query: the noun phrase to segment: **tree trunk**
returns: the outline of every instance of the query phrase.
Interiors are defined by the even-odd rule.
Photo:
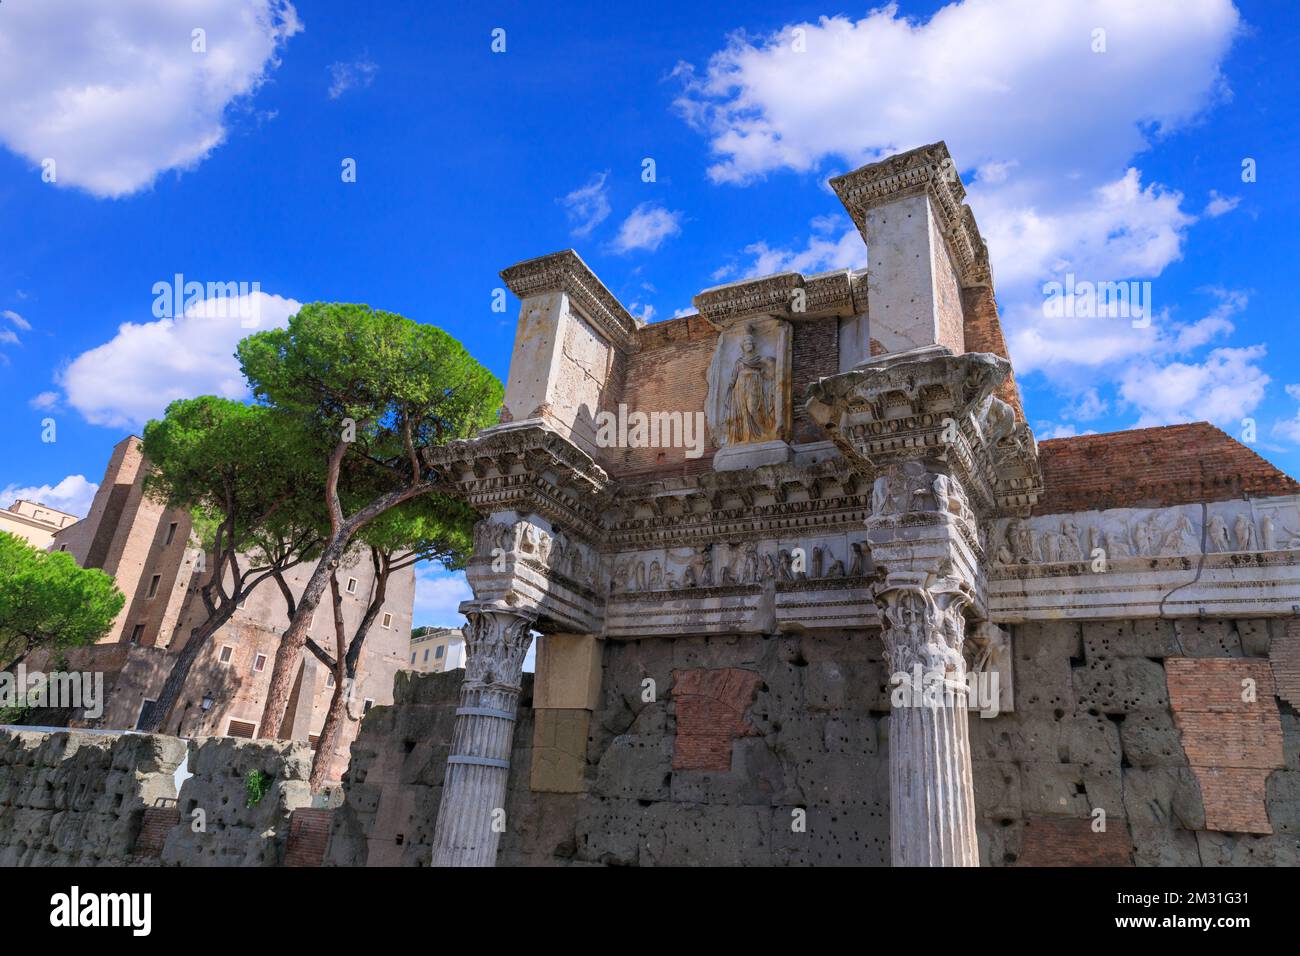
[[[233,614],[234,602],[229,602],[230,611],[219,612],[191,631],[190,635],[173,664],[149,720],[142,723],[141,730],[148,733],[157,733],[163,728],[177,702],[198,655],[206,645],[209,639]]]
[[[338,741],[344,726],[344,722],[348,717],[345,693],[345,679],[341,678],[336,670],[334,690],[313,758],[309,781],[311,791],[315,793],[321,790],[326,780]]]
[[[259,732],[260,738],[276,738],[280,736],[293,682],[307,635],[310,620],[320,602],[320,598],[350,539],[350,533],[336,536],[325,549],[305,588],[289,627],[282,636],[276,654]]]

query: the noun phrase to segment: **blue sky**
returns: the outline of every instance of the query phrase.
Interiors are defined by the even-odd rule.
[[[357,300],[444,327],[504,379],[516,315],[490,310],[499,269],[525,258],[573,246],[629,308],[655,322],[685,310],[701,288],[758,273],[865,265],[866,252],[825,179],[881,155],[943,138],[950,145],[991,252],[1000,304],[1028,415],[1040,438],[1208,418],[1238,437],[1252,419],[1256,451],[1300,474],[1300,371],[1292,280],[1300,254],[1293,170],[1300,159],[1293,67],[1300,20],[1287,4],[1215,1],[1077,3],[1049,18],[1030,0],[907,3],[884,9],[816,4],[485,5],[390,2],[368,6],[305,0],[6,0],[0,7],[0,392],[10,421],[0,440],[0,506],[17,494],[84,511],[113,444],[179,395],[244,393],[231,354],[240,322],[203,315],[156,318],[154,285],[178,274],[197,281],[257,283],[260,324],[281,323],[300,301]],[[1069,274],[1086,281],[1150,281],[1154,321],[1144,330],[1125,320],[1046,319],[1041,286]],[[464,580],[425,571],[417,604],[416,623],[453,624]],[[341,164],[355,159],[356,182],[342,182]],[[495,28],[505,30],[505,53],[491,51]],[[644,159],[654,159],[656,182],[642,181]],[[56,441],[42,442],[44,420],[55,420]]]

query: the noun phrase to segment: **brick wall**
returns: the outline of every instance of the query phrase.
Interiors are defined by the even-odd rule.
[[[333,811],[329,809],[301,807],[291,813],[283,866],[292,867],[317,867],[323,864],[329,838],[331,820]]]
[[[757,672],[738,668],[674,670],[672,694],[676,702],[675,712],[677,727],[674,743],[673,770],[731,770],[733,740],[757,733],[746,716],[762,677]]]
[[[793,322],[792,368],[793,442],[802,443],[821,441],[828,438],[822,428],[809,417],[805,409],[808,386],[823,377],[837,374],[839,369],[838,318]]]
[[[997,305],[993,290],[989,287],[969,287],[962,290],[963,309],[965,317],[964,333],[965,351],[970,352],[989,352],[1010,360],[1010,355],[1001,328]],[[1025,420],[1020,396],[1013,370],[995,394],[1012,406],[1019,420]]]
[[[1171,707],[1182,735],[1183,748],[1200,785],[1205,811],[1205,829],[1229,832],[1272,834],[1265,798],[1268,778],[1273,770],[1285,767],[1282,732],[1269,661],[1256,659],[1209,659],[1169,658],[1165,663]]]
[[[1205,422],[1050,440],[1038,444],[1045,491],[1035,515],[1124,507],[1155,507],[1225,500],[1245,496],[1290,495],[1300,493],[1300,484],[1250,449],[1213,426]]]
[[[179,824],[179,809],[173,804],[169,806],[157,806],[145,808],[140,832],[134,847],[135,854],[142,857],[157,857],[161,855],[166,838],[173,828]]]

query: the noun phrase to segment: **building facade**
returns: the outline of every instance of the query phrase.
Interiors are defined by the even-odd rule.
[[[48,550],[56,532],[71,525],[79,520],[76,516],[40,503],[17,499],[7,508],[0,508],[0,532],[7,532],[23,538],[40,550]]]
[[[152,501],[143,489],[147,466],[140,439],[130,436],[116,446],[87,518],[56,533],[54,547],[70,552],[83,567],[97,567],[111,574],[128,599],[113,626],[97,646],[66,654],[71,668],[105,670],[109,701],[97,727],[132,730],[155,701],[176,654],[205,616],[198,589],[205,582],[200,550],[192,539],[189,514]],[[163,731],[183,736],[221,735],[256,737],[279,639],[289,624],[287,605],[274,580],[261,582],[205,646]],[[357,681],[350,689],[349,720],[332,760],[329,779],[338,781],[347,765],[348,751],[359,720],[373,705],[391,703],[394,676],[406,658],[414,595],[414,571],[410,567],[394,572],[387,584],[384,603],[364,643]],[[294,688],[284,735],[313,743],[321,731],[334,689],[334,677],[319,659],[305,650]],[[345,625],[349,639],[370,601],[376,581],[368,553],[352,551],[339,571]],[[333,619],[326,602],[313,617],[309,636],[332,655],[335,648]],[[301,595],[312,568],[300,566],[287,570],[285,579],[295,598]]]
[[[869,268],[810,275],[784,273],[708,289],[693,299],[698,313],[647,326],[632,317],[572,250],[522,262],[501,275],[522,302],[501,424],[428,454],[483,516],[467,574],[475,597],[462,606],[467,657],[435,823],[426,821],[434,865],[492,865],[498,858],[534,862],[966,865],[1243,862],[1300,863],[1300,627],[1300,485],[1243,445],[1206,423],[1038,442],[1027,424],[998,317],[987,253],[948,149],[941,142],[872,164],[830,181],[868,246]],[[535,637],[539,653],[527,720],[519,709],[522,660]]]
[[[408,661],[403,668],[420,672],[444,672],[463,666],[464,652],[464,642],[461,629],[425,626],[413,630],[411,635]]]

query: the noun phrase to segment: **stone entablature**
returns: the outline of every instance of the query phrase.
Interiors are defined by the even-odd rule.
[[[581,311],[583,318],[595,325],[604,337],[623,352],[634,352],[639,347],[636,332],[644,323],[633,317],[595,275],[574,250],[570,249],[521,262],[502,271],[501,276],[510,290],[522,300],[562,291]]]
[[[867,307],[866,289],[868,278],[866,270],[844,269],[808,276],[790,272],[730,283],[704,290],[693,298],[693,303],[702,317],[721,330],[750,317],[765,315],[795,320],[833,316],[844,318],[865,314]]]

